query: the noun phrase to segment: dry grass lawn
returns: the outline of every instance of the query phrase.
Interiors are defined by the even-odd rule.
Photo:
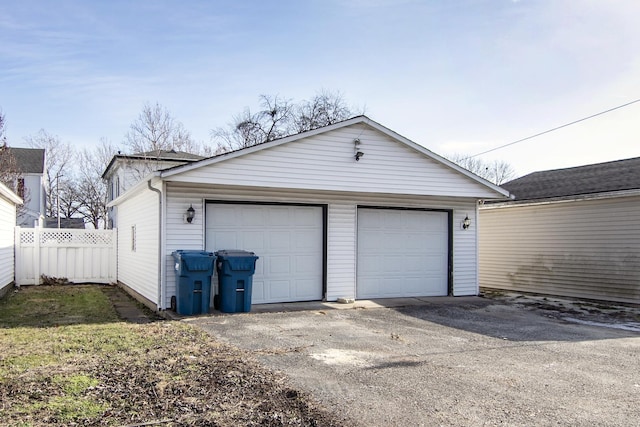
[[[49,425],[180,426],[184,425],[237,426],[342,425],[343,421],[318,406],[306,395],[290,387],[284,377],[264,369],[248,353],[213,341],[211,337],[181,322],[159,321],[144,325],[126,323],[119,319],[102,286],[30,286],[12,293],[0,303],[0,421],[1,425],[32,426]]]

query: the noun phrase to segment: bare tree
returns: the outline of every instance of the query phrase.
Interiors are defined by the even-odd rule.
[[[19,217],[26,214],[30,200],[29,190],[24,184],[24,175],[20,167],[7,142],[6,133],[6,123],[4,114],[0,109],[0,181],[22,198],[24,204],[17,206],[17,213]]]
[[[216,128],[211,133],[212,140],[217,143],[216,154],[235,150],[274,140],[289,135],[314,129],[341,121],[353,116],[353,110],[348,107],[342,95],[338,92],[322,91],[311,99],[296,104],[289,100],[277,96],[261,95],[259,99],[260,110],[253,114],[248,107],[238,115],[234,116],[232,122],[225,128]]]
[[[117,147],[106,138],[101,138],[99,145],[92,150],[86,148],[76,154],[77,163],[84,165],[78,174],[76,184],[76,190],[78,205],[78,215],[83,217],[86,223],[91,225],[96,229],[106,227],[107,207],[106,209],[107,195],[107,184],[102,178],[102,174],[114,155],[118,153]]]
[[[58,136],[52,135],[42,129],[34,136],[29,136],[25,138],[28,145],[33,148],[41,148],[45,150],[45,167],[47,187],[45,215],[49,217],[58,217],[58,199],[61,193],[62,188],[61,181],[63,178],[72,179],[74,172],[72,163],[73,153],[71,146],[67,143],[63,143]]]
[[[196,145],[190,134],[184,127],[182,123],[175,119],[167,109],[156,102],[155,104],[145,104],[142,111],[135,121],[131,124],[130,128],[124,139],[124,144],[129,148],[130,152],[135,154],[156,152],[159,150],[167,150],[192,151]]]
[[[0,111],[0,182],[4,183],[9,188],[16,192],[16,188],[17,178],[21,177],[21,172],[18,167],[16,160],[8,146],[6,138],[5,127],[5,117],[2,111]]]
[[[471,157],[460,154],[454,154],[448,158],[460,166],[481,177],[497,185],[500,185],[513,179],[516,177],[516,173],[513,167],[507,162],[499,160],[488,162],[476,157]]]
[[[346,119],[354,115],[353,111],[347,104],[340,92],[332,92],[323,90],[318,93],[310,100],[304,101],[297,107],[294,121],[295,123],[295,131],[299,133],[329,125]]]
[[[75,218],[79,217],[81,205],[77,179],[69,174],[59,178],[58,188],[55,195],[56,197],[56,202],[59,206],[59,210],[55,214],[49,216],[57,216],[59,212],[60,218]],[[79,170],[83,170],[84,166]]]
[[[244,148],[283,137],[290,133],[292,129],[295,107],[290,100],[279,98],[278,96],[260,95],[259,100],[260,110],[256,113],[252,113],[248,107],[241,113],[233,117],[232,123],[226,128],[218,128],[212,131],[212,136],[218,143],[218,152],[225,152],[240,148]]]

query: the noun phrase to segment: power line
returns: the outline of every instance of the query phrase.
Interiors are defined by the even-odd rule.
[[[492,152],[527,140],[552,132],[595,117],[611,112],[615,110],[620,109],[638,102],[640,102],[640,98],[621,105],[620,105],[598,113],[589,116],[581,119],[576,120],[566,124],[541,132],[531,136],[526,137],[495,148],[490,149],[486,151],[469,156],[462,160],[468,159]]]

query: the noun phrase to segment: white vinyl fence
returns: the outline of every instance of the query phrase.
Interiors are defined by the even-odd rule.
[[[42,276],[67,280],[74,283],[110,283],[116,281],[116,230],[62,229],[36,228],[24,228],[16,227],[15,244],[15,280],[17,285],[37,285],[42,283]]]

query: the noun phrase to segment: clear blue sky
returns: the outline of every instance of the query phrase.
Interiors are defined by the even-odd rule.
[[[199,141],[209,141],[210,129],[224,125],[245,107],[256,108],[259,94],[278,95],[295,100],[309,98],[322,88],[342,92],[350,104],[366,108],[367,116],[439,154],[480,152],[640,98],[640,3],[636,0],[432,0],[188,1],[62,1],[0,0],[0,106],[6,117],[10,146],[24,146],[24,138],[42,128],[77,146],[92,146],[103,136],[118,144],[146,102],[158,102],[169,109]],[[640,156],[640,103],[591,120],[484,156],[485,160],[500,159],[510,162],[520,173]]]

